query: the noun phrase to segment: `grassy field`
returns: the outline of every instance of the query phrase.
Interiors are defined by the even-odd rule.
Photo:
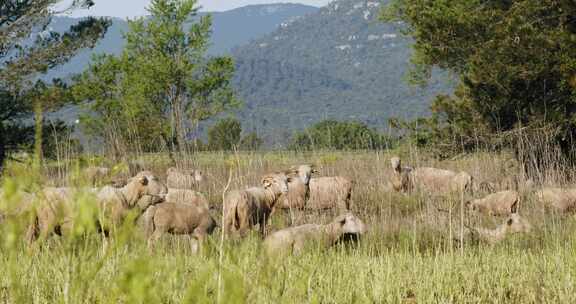
[[[353,197],[354,213],[368,224],[369,232],[356,247],[338,247],[327,251],[311,248],[302,255],[268,259],[261,249],[261,241],[256,233],[239,243],[220,242],[219,228],[199,254],[192,254],[187,237],[166,238],[152,253],[147,249],[145,238],[137,227],[126,225],[117,232],[107,250],[103,249],[101,237],[80,223],[72,236],[62,238],[54,237],[30,247],[21,240],[24,228],[21,220],[7,220],[0,227],[0,303],[466,303],[572,303],[576,297],[576,258],[574,233],[576,222],[573,217],[556,215],[539,205],[530,189],[521,186],[522,203],[519,211],[535,227],[530,234],[514,235],[495,245],[467,241],[461,246],[450,237],[459,235],[462,224],[495,228],[503,218],[488,218],[461,212],[459,195],[444,198],[421,194],[406,196],[388,191],[389,161],[391,152],[332,153],[324,152],[305,154],[272,152],[249,154],[202,154],[181,161],[207,172],[207,180],[201,190],[207,194],[214,208],[214,217],[220,220],[222,192],[230,174],[232,178],[231,189],[256,185],[261,175],[302,163],[314,163],[320,170],[320,176],[343,175],[356,181]],[[450,161],[439,162],[415,151],[394,151],[410,166],[429,166],[467,171],[478,181],[498,182],[520,172],[507,154],[474,154]],[[3,191],[9,194],[20,188],[31,190],[39,188],[36,183],[61,185],[66,184],[63,173],[76,167],[69,164],[58,164],[62,170],[47,169],[45,177],[31,176],[26,166],[14,163],[9,165]],[[142,159],[148,168],[162,176],[168,164],[164,155],[148,155]],[[299,223],[327,223],[336,213],[310,212],[298,218]],[[558,173],[541,177],[544,184],[568,184],[572,177]],[[277,213],[272,220],[273,229],[283,228],[287,222],[286,215]],[[440,206],[452,213],[436,211]],[[4,208],[14,202],[3,201]]]

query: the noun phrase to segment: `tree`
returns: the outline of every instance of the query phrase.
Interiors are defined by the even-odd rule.
[[[135,146],[142,150],[153,150],[159,147],[158,138],[171,151],[184,151],[190,135],[190,130],[201,122],[237,104],[230,82],[234,69],[233,60],[228,57],[206,57],[205,53],[209,42],[211,23],[211,16],[197,17],[197,0],[153,0],[149,8],[150,17],[129,21],[129,30],[125,35],[127,44],[121,56],[101,56],[94,59],[91,68],[81,77],[75,91],[78,100],[90,100],[89,108],[95,115],[83,118],[83,124],[93,131],[93,135],[101,135],[110,147],[118,150],[121,145],[130,150]]]
[[[370,149],[382,149],[390,146],[390,141],[382,135],[371,129],[365,124],[358,122],[342,122],[334,120],[325,120],[315,124],[302,132],[296,132],[293,138],[289,148],[296,150],[332,149],[341,150]]]
[[[219,121],[208,130],[208,145],[211,150],[226,151],[237,149],[239,144],[241,140],[241,134],[242,130],[240,122],[236,119],[232,118],[226,118]]]
[[[254,151],[260,149],[263,143],[263,141],[258,135],[256,132],[250,132],[242,137],[241,142],[240,140],[239,148],[242,150]]]
[[[389,20],[402,20],[405,24],[405,32],[415,40],[414,47],[412,80],[422,83],[430,76],[433,66],[452,71],[458,78],[459,82],[454,95],[437,97],[432,106],[433,116],[428,122],[428,130],[435,140],[448,146],[456,144],[468,150],[477,148],[479,143],[500,140],[495,134],[518,131],[531,134],[529,141],[539,138],[544,131],[549,132],[553,143],[566,155],[574,155],[573,140],[576,134],[576,38],[576,2],[556,0],[520,0],[516,1],[444,0],[435,1],[415,0],[394,0],[384,12],[384,19]],[[513,140],[506,146],[519,144]]]
[[[36,128],[36,158],[38,162],[41,157],[43,118],[43,113],[46,109],[58,107],[65,101],[63,97],[65,85],[61,82],[57,81],[52,84],[47,84],[37,80],[38,76],[66,62],[81,49],[94,46],[97,41],[103,36],[110,24],[109,20],[92,18],[86,18],[74,25],[65,33],[48,32],[47,28],[53,15],[81,8],[88,8],[94,4],[91,0],[75,0],[59,12],[53,9],[60,0],[5,0],[0,3],[0,169],[7,153],[23,142],[13,142],[7,147],[7,135],[16,130],[23,130],[21,118],[29,116],[31,112],[35,112]],[[28,137],[20,136],[21,141]]]

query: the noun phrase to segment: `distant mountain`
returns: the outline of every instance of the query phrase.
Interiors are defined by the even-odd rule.
[[[213,21],[212,45],[209,51],[212,54],[221,54],[228,53],[232,48],[237,47],[271,32],[277,28],[283,23],[291,21],[311,13],[317,12],[320,8],[299,4],[272,4],[268,5],[252,5],[228,11],[212,13]]]
[[[215,55],[228,53],[232,48],[240,46],[273,31],[285,22],[289,22],[299,17],[318,11],[317,7],[295,4],[272,4],[268,5],[253,5],[223,12],[210,13],[213,18],[212,39],[209,54]],[[125,20],[114,18],[113,23],[106,35],[93,50],[88,50],[81,52],[67,64],[49,73],[45,78],[64,77],[83,71],[87,66],[92,55],[100,53],[119,54],[125,45],[122,34],[128,30],[128,25]],[[66,30],[72,25],[78,22],[78,19],[60,16],[55,18],[50,26],[54,31],[62,32]],[[203,15],[208,13],[200,13]]]
[[[379,10],[388,1],[362,0],[336,0],[314,13],[282,24],[277,30],[246,45],[234,49],[233,54],[238,65],[234,83],[246,105],[240,112],[246,127],[256,130],[265,137],[268,143],[284,143],[294,129],[301,129],[317,121],[328,118],[347,120],[358,120],[375,127],[384,128],[390,117],[411,118],[427,114],[431,98],[438,93],[451,91],[450,86],[443,77],[435,77],[427,89],[410,88],[403,79],[408,69],[411,52],[411,41],[399,34],[400,24],[381,23],[378,19]]]

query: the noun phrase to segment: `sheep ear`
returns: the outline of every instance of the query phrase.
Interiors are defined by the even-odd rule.
[[[346,217],[344,217],[338,222],[342,225],[344,225],[346,222]]]
[[[266,178],[263,178],[261,182],[264,187],[266,188],[270,187],[272,183],[271,182],[270,178],[268,177],[264,177]]]
[[[139,178],[139,180],[140,184],[145,185],[149,184],[148,183],[148,178],[145,176],[143,176]]]

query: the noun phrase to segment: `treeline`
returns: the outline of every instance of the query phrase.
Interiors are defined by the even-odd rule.
[[[370,128],[365,124],[359,122],[351,121],[324,120],[313,125],[302,131],[295,132],[291,137],[290,142],[286,148],[290,150],[299,151],[326,150],[370,150],[389,149],[396,145],[397,139],[380,133],[374,129]],[[256,132],[247,132],[243,135],[243,131],[239,120],[229,117],[220,120],[208,129],[207,134],[207,141],[203,141],[198,138],[194,143],[194,149],[198,151],[233,151],[237,150],[250,151],[258,150],[264,148],[264,141],[260,138]]]
[[[422,84],[428,80],[434,67],[438,67],[449,71],[457,76],[458,83],[454,94],[437,96],[431,105],[432,116],[414,121],[395,122],[396,126],[408,132],[419,146],[434,147],[441,157],[449,157],[457,153],[474,151],[488,147],[492,149],[512,149],[522,163],[538,172],[545,168],[545,158],[550,165],[556,163],[550,159],[561,157],[574,164],[576,160],[576,51],[576,2],[547,0],[485,1],[454,0],[449,1],[393,0],[382,13],[385,21],[401,21],[405,26],[405,32],[415,40],[411,78],[414,83]]]

